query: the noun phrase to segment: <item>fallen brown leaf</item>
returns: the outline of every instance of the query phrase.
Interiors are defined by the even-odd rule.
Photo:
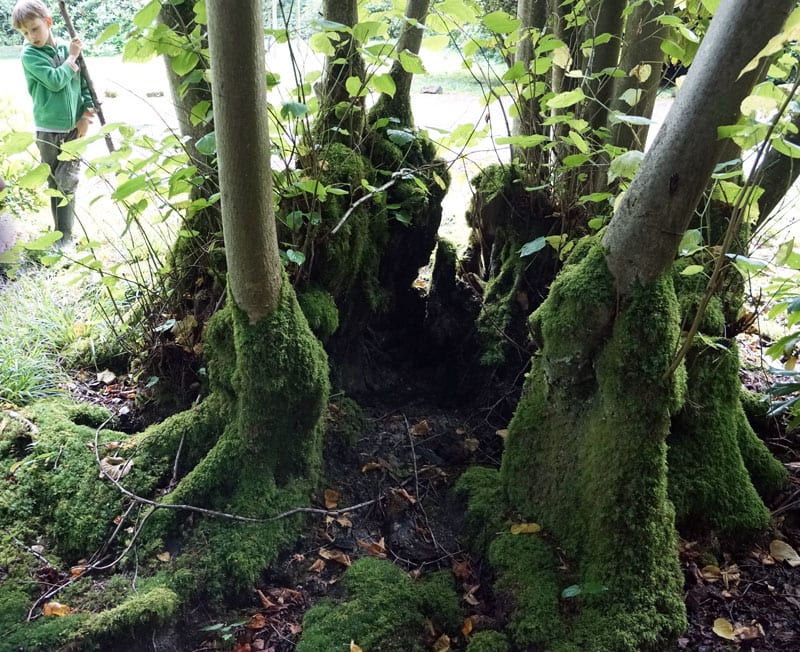
[[[450,639],[446,634],[442,634],[434,643],[433,648],[434,652],[446,652],[450,650]]]
[[[360,647],[351,639],[350,645],[349,652],[362,652],[362,648]]]
[[[718,637],[728,640],[735,640],[736,638],[733,626],[726,618],[717,618],[714,622],[712,630]]]
[[[332,550],[325,548],[320,548],[319,553],[320,557],[327,559],[348,567],[351,565],[351,559],[344,553],[337,550]]]
[[[392,489],[394,493],[404,498],[411,504],[416,504],[417,501],[415,497],[408,493],[408,491],[401,487]]]
[[[309,568],[309,572],[320,573],[325,569],[325,563],[323,559],[316,559]]]
[[[707,582],[712,583],[718,581],[722,578],[722,574],[720,568],[715,565],[707,565],[700,570],[700,574],[702,578]]]
[[[413,436],[418,437],[424,437],[430,435],[430,427],[427,421],[423,419],[410,427],[410,431]]]
[[[514,523],[510,529],[511,533],[516,535],[521,534],[533,534],[538,533],[542,528],[540,524],[534,523]]]
[[[462,627],[461,632],[464,637],[468,637],[473,629],[473,621],[471,616],[464,619]]]
[[[255,613],[249,620],[246,625],[246,629],[256,630],[260,630],[266,627],[266,619],[264,615],[260,613]]]
[[[266,610],[270,610],[279,609],[278,605],[273,602],[258,588],[257,593],[262,605]]]
[[[341,493],[334,489],[329,488],[324,490],[324,498],[326,509],[335,509],[338,505],[338,503],[341,497]]]
[[[158,553],[156,556],[158,560],[165,563],[170,561],[171,557],[171,554],[167,551],[163,551],[165,552]]]
[[[349,528],[352,527],[352,521],[345,515],[341,516],[340,516],[335,519],[338,524],[343,527]]]
[[[77,565],[70,568],[70,576],[74,579],[78,577],[87,571],[87,565]]]
[[[501,429],[496,431],[496,435],[500,437],[504,440],[506,440],[508,433],[508,429]]]
[[[46,603],[43,608],[43,615],[47,617],[61,617],[69,615],[73,613],[71,608],[68,606],[54,601]]]
[[[367,541],[363,540],[357,540],[357,545],[366,551],[368,555],[382,559],[387,557],[384,540],[383,536],[378,542]]]
[[[775,539],[770,544],[770,555],[777,561],[784,561],[792,567],[800,566],[800,556],[794,548],[786,542]]]
[[[124,458],[113,456],[108,456],[100,460],[100,466],[101,470],[99,476],[102,479],[106,477],[118,481],[125,477],[131,471],[133,464],[133,459],[125,460]]]

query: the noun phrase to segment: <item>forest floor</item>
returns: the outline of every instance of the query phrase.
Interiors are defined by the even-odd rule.
[[[430,375],[418,369],[397,370],[378,392],[369,392],[357,397],[364,414],[363,433],[354,444],[346,439],[352,420],[332,396],[325,456],[324,483],[313,507],[339,510],[348,506],[360,506],[336,517],[319,515],[310,521],[306,533],[244,600],[235,619],[226,622],[225,628],[199,606],[193,615],[188,651],[228,649],[233,640],[236,652],[292,652],[296,646],[306,609],[321,599],[342,597],[339,580],[351,562],[365,555],[389,559],[416,577],[436,569],[450,569],[461,594],[465,617],[461,633],[448,635],[429,626],[426,643],[432,651],[463,650],[470,636],[481,629],[501,629],[508,615],[508,601],[491,592],[491,571],[466,549],[462,538],[463,505],[454,493],[454,482],[469,464],[499,466],[507,423],[520,390],[513,387],[465,407],[454,402],[446,389],[432,387]],[[747,547],[728,547],[713,538],[678,540],[690,628],[674,649],[704,652],[731,650],[800,650],[800,564],[777,541],[800,550],[800,436],[776,426],[764,436],[768,446],[792,473],[792,485],[769,504],[774,516],[772,529]],[[758,368],[760,337],[753,335],[740,339],[745,364],[741,379],[750,389],[763,390],[768,379]],[[129,395],[99,381],[86,382],[76,382],[77,393],[87,400],[104,403],[116,411],[129,403],[119,397]],[[216,629],[208,633],[201,629],[216,624]]]

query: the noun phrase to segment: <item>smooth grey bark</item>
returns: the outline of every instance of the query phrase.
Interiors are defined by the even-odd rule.
[[[747,3],[734,0],[723,0],[713,18],[689,72],[658,135],[624,197],[603,238],[603,243],[607,250],[607,262],[619,292],[626,295],[636,283],[647,284],[666,271],[675,257],[678,246],[726,142],[717,137],[717,127],[735,123],[740,113],[740,104],[750,91],[755,77],[750,74],[740,78],[740,72],[759,52],[771,37],[780,31],[789,13],[795,4],[793,0],[766,0],[761,3]]]
[[[662,0],[654,3],[644,2],[635,7],[627,18],[623,39],[623,46],[619,66],[627,74],[614,80],[611,110],[626,114],[647,117],[652,116],[661,77],[661,70],[664,56],[660,48],[668,29],[658,21],[660,16],[671,14],[674,4],[673,0]],[[632,125],[619,122],[612,127],[612,144],[628,149],[637,149],[643,151],[650,125]],[[638,101],[633,107],[619,98],[630,89],[636,89],[641,93]],[[631,74],[635,67],[650,65],[650,74],[645,80],[640,82],[637,76]]]
[[[424,27],[430,4],[430,0],[408,0],[405,11],[405,21],[396,45],[396,52],[398,56],[391,65],[390,74],[395,84],[395,93],[393,97],[383,93],[378,100],[373,114],[378,117],[393,117],[399,119],[401,125],[409,127],[413,126],[413,116],[410,99],[413,74],[404,69],[399,58],[400,53],[405,52],[418,55],[420,50],[423,37]]]
[[[234,13],[225,0],[212,0],[207,3],[209,22],[215,28],[208,31],[212,66],[212,87],[221,196],[221,205],[229,287],[234,300],[253,323],[277,308],[283,278],[277,243],[269,151],[269,136],[267,116],[265,58],[261,6],[261,0],[241,4]]]

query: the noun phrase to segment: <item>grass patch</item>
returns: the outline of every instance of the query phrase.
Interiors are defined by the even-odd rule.
[[[107,303],[102,289],[82,281],[73,284],[69,271],[34,270],[20,273],[14,280],[6,281],[0,288],[0,401],[22,406],[38,399],[59,394],[68,378],[65,369],[95,364],[111,355],[117,346],[117,340],[111,324],[103,310]]]

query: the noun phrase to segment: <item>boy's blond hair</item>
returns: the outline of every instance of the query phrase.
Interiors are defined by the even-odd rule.
[[[15,5],[12,10],[11,16],[12,24],[15,29],[21,29],[25,22],[39,18],[45,20],[51,17],[51,13],[45,4],[40,0],[20,0]]]

